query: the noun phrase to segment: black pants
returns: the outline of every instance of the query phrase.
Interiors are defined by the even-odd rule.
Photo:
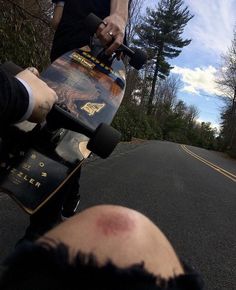
[[[26,238],[31,239],[29,240],[35,239],[47,231],[55,226],[61,219],[61,210],[64,203],[68,199],[73,198],[74,195],[78,195],[79,187],[80,187],[79,182],[80,177],[81,173],[81,166],[79,170],[71,179],[69,179],[68,181],[48,202],[34,214],[30,216],[30,224],[26,231]]]

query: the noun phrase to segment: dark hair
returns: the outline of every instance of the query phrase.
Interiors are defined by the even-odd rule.
[[[0,281],[0,290],[73,290],[77,289],[90,290],[133,290],[159,290],[163,289],[182,290],[197,290],[202,289],[202,283],[200,278],[197,274],[193,273],[178,276],[167,281],[147,272],[144,268],[144,264],[139,264],[123,269],[116,267],[113,263],[108,261],[105,266],[99,266],[93,255],[85,255],[78,252],[73,261],[69,261],[69,255],[67,245],[61,244],[50,246],[47,244],[35,244],[27,242],[17,248],[12,256],[6,262],[7,267]]]

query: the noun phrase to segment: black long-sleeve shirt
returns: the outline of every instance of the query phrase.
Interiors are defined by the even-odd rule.
[[[25,87],[21,83],[21,82],[11,75],[4,70],[0,66],[0,127],[4,127],[12,123],[16,122],[22,118],[27,110],[29,102],[29,96],[27,91]]]
[[[65,53],[73,49],[81,47],[90,44],[90,36],[85,25],[84,21],[86,17],[89,13],[93,13],[102,19],[108,16],[110,12],[110,0],[50,0],[54,3],[57,3],[61,1],[65,3],[61,20],[55,33],[51,53],[51,61],[53,61],[60,56]]]

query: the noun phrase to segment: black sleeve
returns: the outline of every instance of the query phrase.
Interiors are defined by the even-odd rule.
[[[0,67],[0,126],[5,126],[12,123],[16,122],[21,119],[27,110],[29,102],[29,96],[27,91],[20,81],[19,81],[11,75],[9,74]]]
[[[67,1],[65,0],[52,0],[52,3],[65,2]]]

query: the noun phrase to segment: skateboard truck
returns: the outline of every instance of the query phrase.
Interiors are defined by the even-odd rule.
[[[61,128],[68,129],[85,135],[90,138],[87,147],[88,149],[102,158],[107,158],[111,154],[121,138],[121,133],[112,127],[102,122],[95,130],[84,124],[79,119],[75,117],[66,110],[56,103],[48,114],[46,118],[47,122],[47,127],[52,130],[55,130]]]
[[[145,52],[139,49],[133,48],[132,49],[125,45],[126,44],[121,44],[117,51],[122,52],[130,58],[129,64],[133,67],[138,70],[142,68],[142,66],[146,63],[147,59],[147,56]],[[86,17],[85,22],[88,32],[93,35],[97,30],[97,29],[102,22],[103,22],[101,18],[92,13],[91,13]]]

